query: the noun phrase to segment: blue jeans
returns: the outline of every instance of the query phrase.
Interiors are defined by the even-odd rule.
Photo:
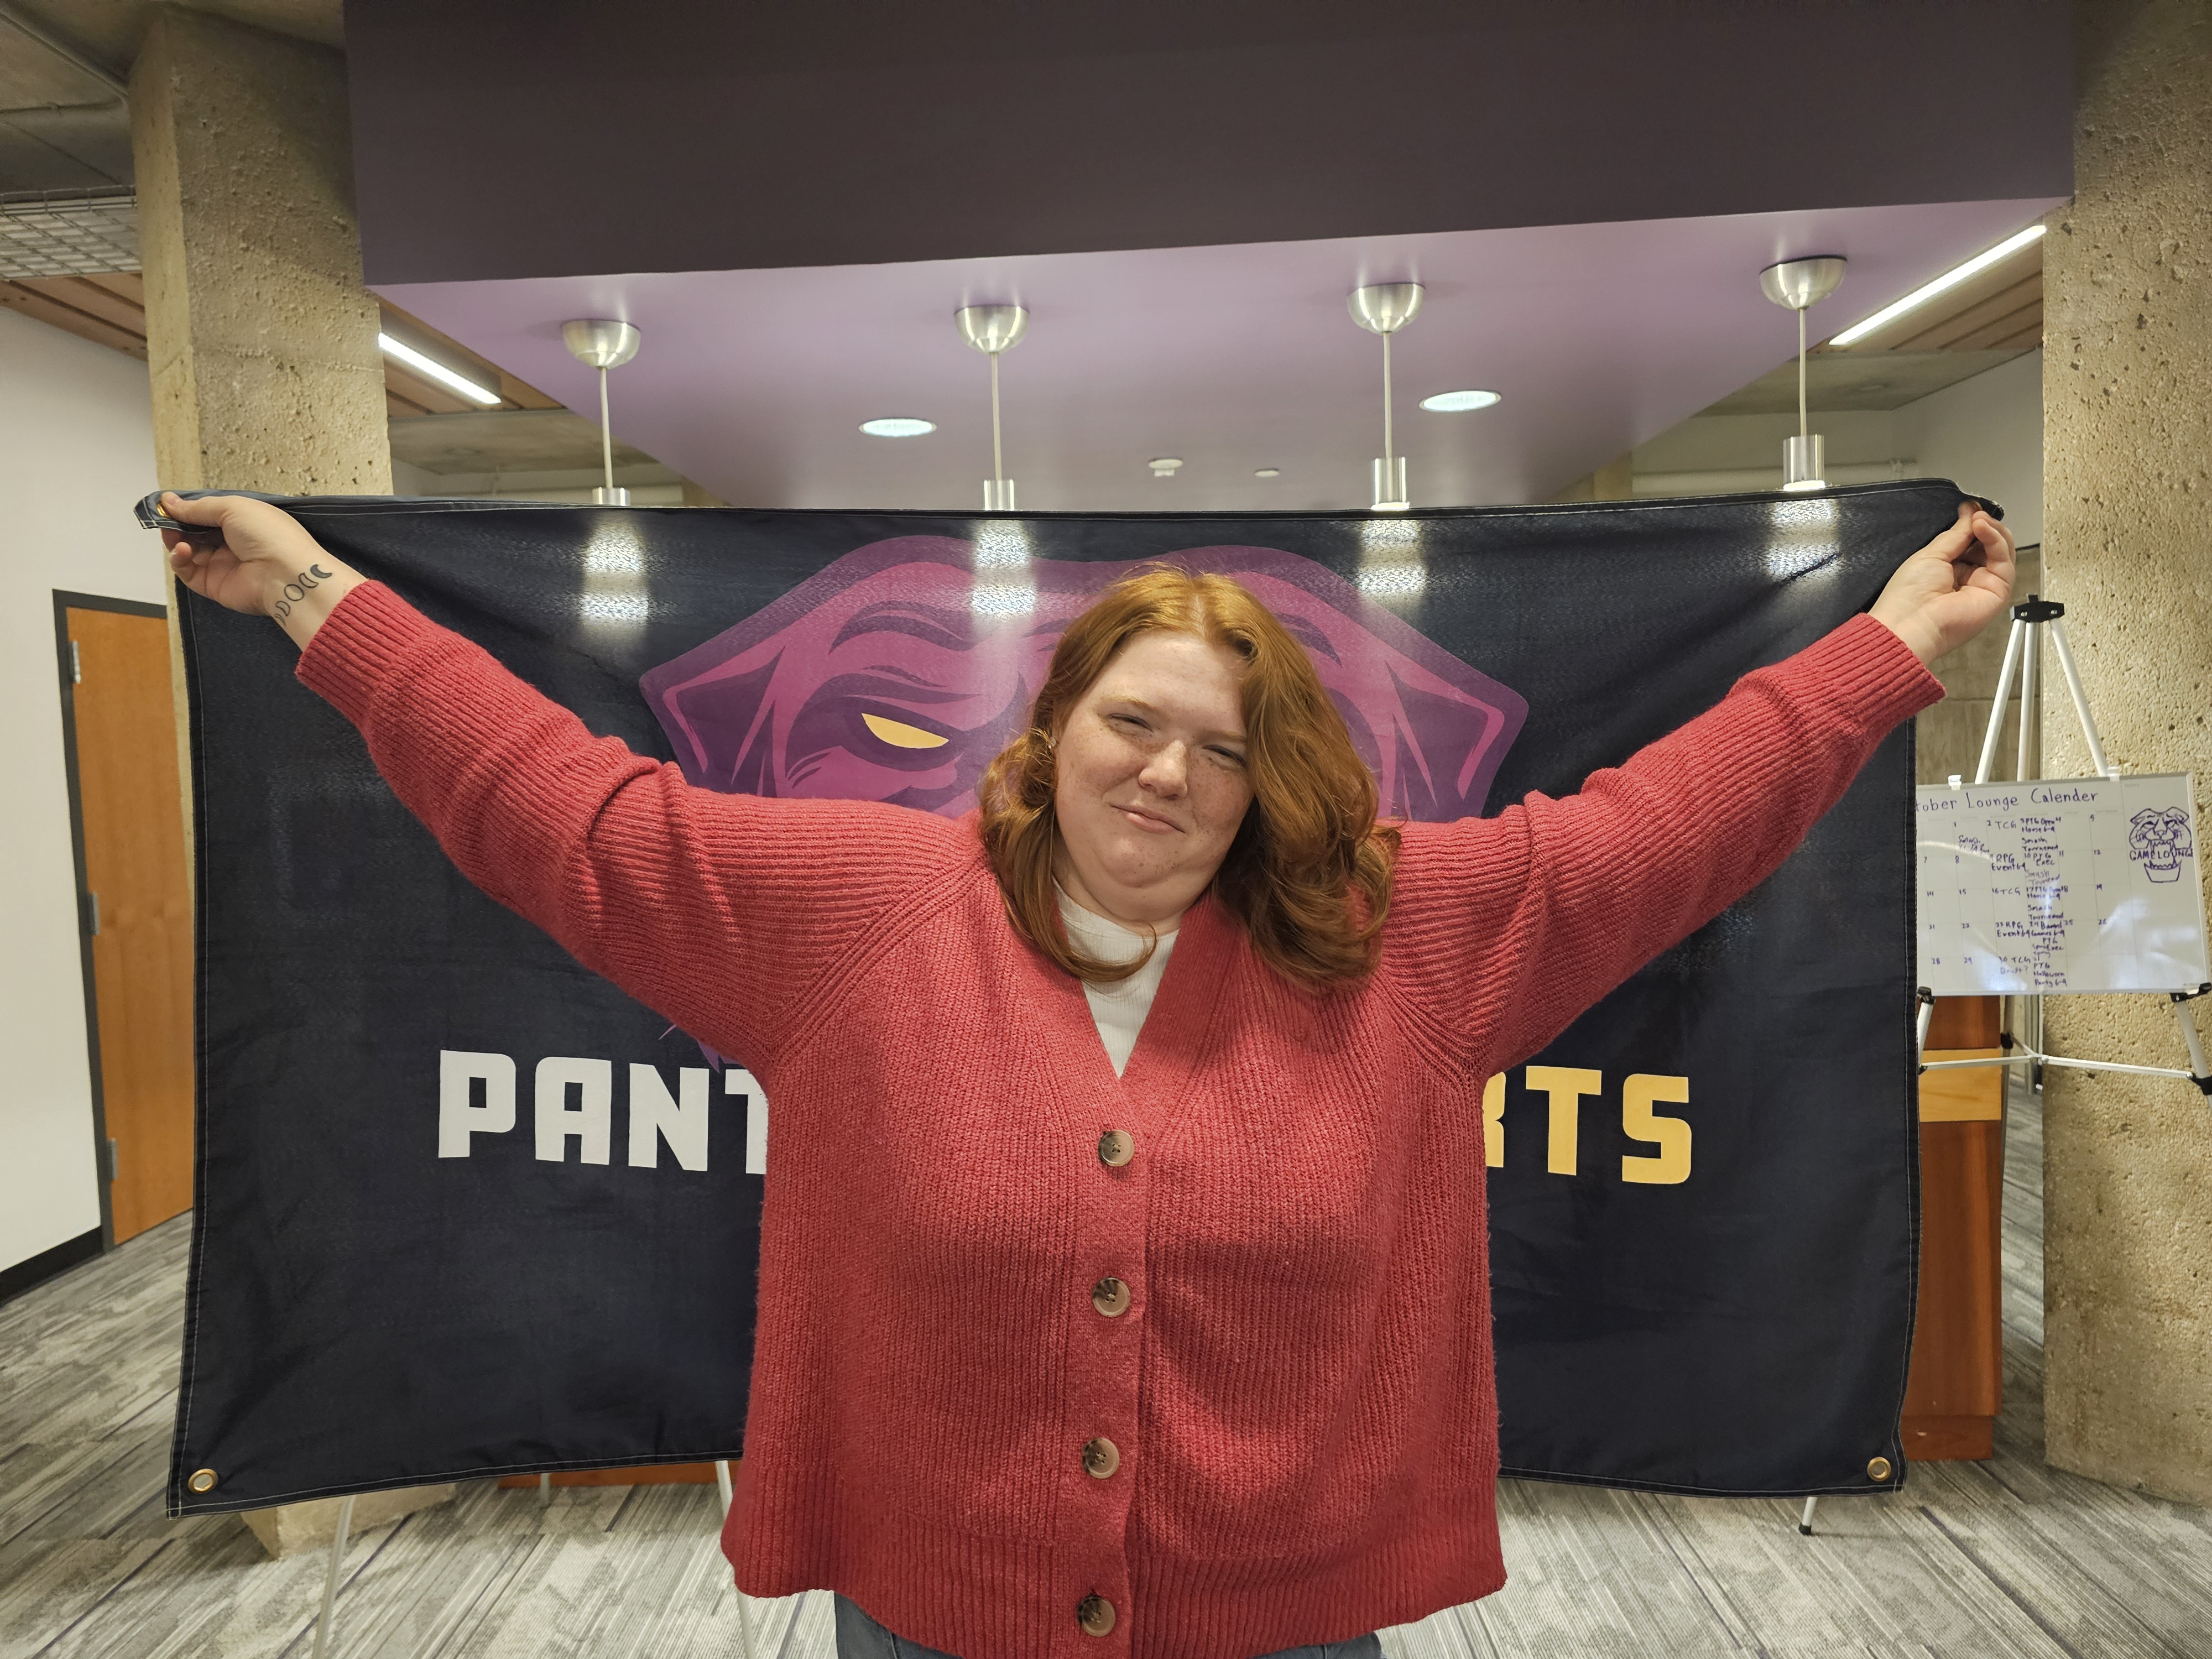
[[[948,1656],[894,1635],[847,1598],[838,1595],[834,1600],[838,1659],[952,1659]],[[1382,1651],[1377,1637],[1372,1633],[1345,1642],[1281,1650],[1266,1659],[1381,1659]]]

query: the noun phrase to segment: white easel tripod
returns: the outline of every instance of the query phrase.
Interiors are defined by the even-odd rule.
[[[2053,647],[2095,771],[2100,777],[2116,780],[2121,774],[2106,757],[2065,633],[2063,605],[2033,595],[2014,607],[2011,627],[1973,782],[1990,782],[2008,703],[2016,675],[2022,690],[2015,777],[2024,782],[2041,772],[2033,733],[2039,690],[2039,646],[2045,634]],[[2031,995],[2021,998],[2034,1041],[2019,1043],[2019,1052],[1999,1057],[1923,1063],[1922,1071],[1996,1066],[2057,1066],[2172,1078],[2190,1083],[2212,1099],[2212,1071],[2186,1003],[2212,992],[2212,982],[2168,993],[2191,1065],[2188,1071],[2054,1055],[2042,1052],[2042,997]],[[1917,1035],[1923,1052],[1933,1008],[1933,996],[1923,987]],[[2009,1050],[2019,1038],[2008,1032],[2002,1041]]]
[[[1994,768],[2008,701],[2016,678],[2022,694],[2014,777],[2023,782],[2041,773],[2035,726],[2040,685],[2040,647],[2046,635],[2056,656],[2096,773],[2106,779],[2121,775],[2103,751],[2063,625],[2064,605],[2033,595],[2014,607],[2007,645],[1972,782],[1988,784]],[[2188,1071],[2110,1061],[2093,1061],[2046,1054],[2042,1048],[2041,996],[2031,995],[2019,999],[2033,1042],[2022,1042],[2011,1031],[2002,1035],[2004,1055],[1920,1063],[1919,1071],[2018,1066],[2058,1066],[2171,1078],[2192,1083],[2205,1097],[2212,1097],[2212,1067],[2208,1066],[2201,1038],[2185,1004],[2212,991],[2212,984],[2202,984],[2192,990],[2167,992],[2191,1064]],[[1927,987],[1919,988],[1916,1048],[1924,1055],[1936,999]],[[1819,1497],[1810,1495],[1805,1500],[1798,1530],[1810,1536]]]

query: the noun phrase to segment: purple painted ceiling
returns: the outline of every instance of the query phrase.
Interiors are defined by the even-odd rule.
[[[1418,507],[1537,501],[1771,368],[1795,350],[1793,319],[1759,295],[1757,271],[1780,258],[1839,252],[1852,262],[1843,288],[1812,313],[1815,339],[1834,332],[2042,215],[2056,198],[2039,198],[1370,238],[893,264],[378,285],[394,302],[580,410],[597,416],[596,380],[562,348],[559,325],[575,317],[621,317],[641,329],[640,356],[611,375],[616,433],[734,504],[763,507],[974,508],[990,469],[987,362],[957,338],[951,315],[961,304],[1015,300],[1030,308],[1029,337],[1002,360],[1008,470],[1024,509],[1086,511],[1358,508],[1368,502],[1369,459],[1380,453],[1380,344],[1347,317],[1345,295],[1361,283],[1415,279],[1427,286],[1425,307],[1395,343],[1400,441]],[[1456,416],[1419,412],[1419,398],[1466,386],[1500,391],[1500,406]],[[859,422],[879,416],[919,416],[939,423],[931,436],[885,441],[860,434]],[[1184,459],[1175,478],[1155,480],[1146,463],[1157,455]]]
[[[2065,194],[2071,189],[2071,7],[2041,0],[1119,0],[1102,6],[1018,0],[810,0],[804,5],[734,4],[729,0],[378,0],[346,8],[347,60],[364,267],[374,284],[632,271],[811,266],[1257,242]]]

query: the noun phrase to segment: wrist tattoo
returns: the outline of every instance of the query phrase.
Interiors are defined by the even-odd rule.
[[[319,586],[320,581],[332,579],[333,574],[316,563],[300,574],[280,591],[280,598],[272,609],[272,614],[280,621],[288,617],[295,604],[306,597],[307,592]]]

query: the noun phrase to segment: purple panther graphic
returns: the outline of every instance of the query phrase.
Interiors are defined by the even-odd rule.
[[[969,543],[941,537],[902,537],[857,548],[761,611],[641,678],[641,687],[692,783],[727,793],[889,801],[956,817],[971,808],[981,773],[1024,721],[1061,631],[1099,590],[1143,562],[1082,562],[1028,558],[1017,526]],[[1231,575],[1252,591],[1305,643],[1379,786],[1384,815],[1438,822],[1480,813],[1496,771],[1527,716],[1524,698],[1453,656],[1318,563],[1281,550],[1213,545],[1176,552],[1167,562]]]

